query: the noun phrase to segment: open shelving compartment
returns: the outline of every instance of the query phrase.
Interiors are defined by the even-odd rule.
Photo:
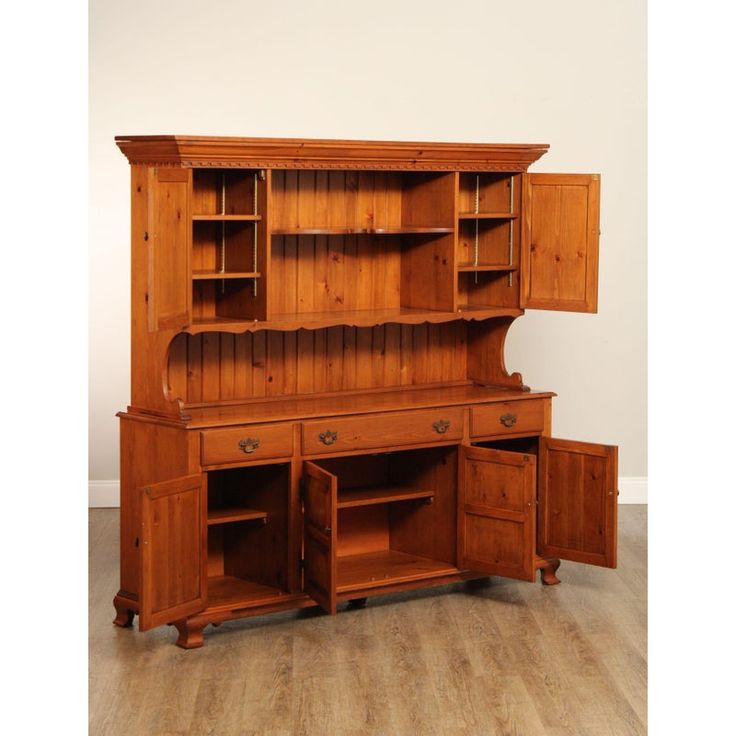
[[[207,504],[208,604],[211,608],[232,606],[245,607],[258,605],[281,599],[288,591],[288,514],[290,479],[290,468],[287,463],[211,471],[207,472]]]
[[[337,561],[335,586],[337,597],[348,597],[352,593],[408,581],[428,580],[457,572],[456,557],[457,449],[451,446],[371,455],[361,455],[307,462],[323,473],[336,478],[336,529],[333,533]]]
[[[460,173],[459,178],[458,207],[458,230],[456,260],[457,280],[457,303],[460,310],[480,310],[496,308],[520,308],[520,295],[518,274],[521,254],[519,213],[521,207],[520,174],[487,173]]]
[[[263,316],[264,299],[258,297],[259,282],[264,275],[262,265],[267,262],[265,255],[266,238],[263,228],[259,229],[266,192],[264,173],[256,170],[194,169],[192,184],[192,251],[191,266],[193,319],[203,321],[225,319],[256,319]]]
[[[273,171],[270,203],[272,288],[269,300],[269,317],[275,322],[334,320],[345,313],[351,319],[374,315],[382,321],[434,310],[451,312],[454,308],[453,282],[455,224],[454,201],[455,174],[431,172]]]

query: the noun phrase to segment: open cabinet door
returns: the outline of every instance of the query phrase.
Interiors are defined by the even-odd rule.
[[[597,312],[600,197],[600,176],[596,174],[550,174],[540,173],[523,175],[523,213],[521,271],[521,307],[578,312]]]
[[[192,169],[160,167],[153,173],[152,200],[149,210],[151,221],[149,225],[149,281],[148,298],[149,330],[182,329],[190,323],[191,305],[191,278],[190,267],[191,231],[192,227],[188,206]]]
[[[175,621],[203,610],[206,605],[207,580],[206,561],[206,502],[201,474],[196,474],[144,487],[141,491],[141,538],[140,571],[141,589],[139,619],[140,631]]]
[[[328,613],[335,614],[337,602],[336,587],[337,563],[336,565],[337,477],[324,470],[312,462],[306,461],[304,465],[304,591]]]
[[[458,528],[458,564],[461,568],[493,575],[533,581],[535,577],[536,460],[535,455],[462,445],[460,450]]]
[[[616,567],[617,527],[617,447],[541,437],[539,448],[539,496],[538,551],[540,555],[612,568]]]

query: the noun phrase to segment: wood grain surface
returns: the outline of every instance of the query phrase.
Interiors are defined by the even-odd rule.
[[[118,510],[90,510],[90,685],[90,734],[97,736],[232,735],[243,736],[420,735],[629,736],[646,733],[646,506],[625,506],[620,509],[618,569],[611,570],[564,562],[559,574],[564,584],[552,587],[500,578],[372,598],[365,609],[344,610],[332,618],[308,609],[228,622],[207,630],[207,646],[189,652],[171,645],[177,632],[167,626],[143,633],[113,626],[111,600],[117,589]]]

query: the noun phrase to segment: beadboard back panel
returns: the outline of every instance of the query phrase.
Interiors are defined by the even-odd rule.
[[[168,371],[169,397],[182,399],[188,404],[284,395],[306,394],[380,387],[415,385],[465,380],[467,376],[466,325],[463,321],[443,324],[399,325],[391,324],[368,328],[342,326],[316,330],[300,330],[291,332],[263,331],[235,335],[223,333],[181,334],[176,337],[169,352]]]

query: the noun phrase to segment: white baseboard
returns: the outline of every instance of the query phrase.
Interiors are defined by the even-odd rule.
[[[619,504],[648,504],[648,481],[647,477],[619,477]]]
[[[89,481],[89,508],[96,508],[119,507],[119,500],[120,494],[119,481],[114,480]],[[647,504],[647,477],[619,477],[619,504]]]
[[[91,480],[89,483],[89,497],[88,504],[90,508],[96,508],[119,507],[120,503],[120,484],[119,480]]]

